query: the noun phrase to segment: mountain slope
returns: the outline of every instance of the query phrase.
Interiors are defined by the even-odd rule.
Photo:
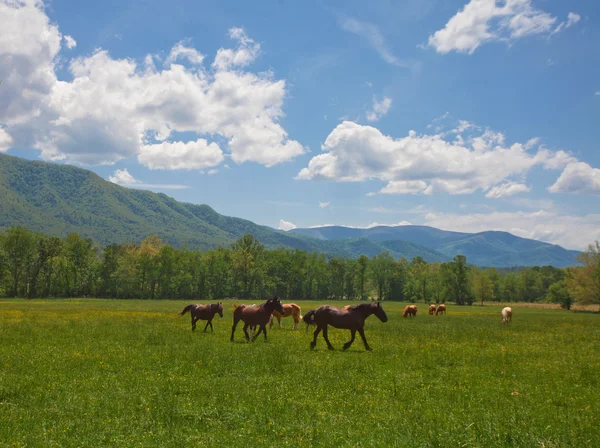
[[[157,235],[164,241],[175,246],[206,250],[229,244],[249,232],[268,248],[282,247],[323,252],[330,256],[356,257],[362,254],[372,256],[387,250],[396,258],[403,257],[410,259],[420,256],[429,262],[444,262],[458,253],[465,254],[471,263],[486,266],[524,266],[550,264],[564,266],[575,264],[576,252],[542,242],[520,238],[504,232],[485,232],[478,234],[445,231],[425,226],[377,227],[369,229],[357,229],[342,227],[327,227],[315,229],[296,229],[290,232],[282,232],[242,219],[220,215],[209,206],[181,203],[163,194],[125,188],[106,181],[91,171],[70,166],[26,160],[0,153],[0,229],[16,225],[22,225],[32,230],[62,236],[72,231],[93,239],[102,246],[112,243],[135,243],[150,235]]]
[[[375,242],[396,241],[409,242],[431,250],[449,259],[458,254],[465,255],[470,263],[482,266],[493,266],[497,267],[551,265],[558,267],[577,265],[576,257],[579,252],[565,249],[559,246],[535,240],[518,237],[507,232],[489,231],[474,234],[441,230],[426,226],[414,226],[387,227],[383,226],[366,229],[360,229],[337,226],[303,229],[294,229],[290,233],[316,238],[325,241],[331,241],[342,240],[346,238],[367,238]]]

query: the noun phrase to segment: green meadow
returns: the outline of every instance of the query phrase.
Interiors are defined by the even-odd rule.
[[[224,317],[214,319],[215,334],[191,331],[189,314],[180,319],[177,314],[189,302],[175,301],[79,300],[0,300],[0,446],[86,446],[174,446],[334,446],[465,447],[600,447],[600,315],[557,310],[514,308],[512,324],[502,327],[499,306],[449,307],[447,316],[430,317],[421,303],[416,319],[402,319],[403,303],[383,303],[390,321],[382,323],[374,316],[368,318],[365,333],[374,351],[366,353],[359,337],[346,353],[338,349],[349,339],[349,331],[330,330],[330,339],[338,350],[328,352],[321,335],[314,351],[308,349],[313,330],[306,334],[304,322],[293,331],[291,318],[283,319],[283,327],[270,330],[266,344],[261,336],[255,343],[245,343],[240,325],[234,343],[229,342],[232,319],[232,304],[226,301]],[[298,302],[304,312],[320,304],[315,302]]]

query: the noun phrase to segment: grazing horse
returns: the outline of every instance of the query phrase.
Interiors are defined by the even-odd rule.
[[[416,317],[416,316],[418,309],[416,305],[407,305],[405,308],[403,314],[401,315],[405,318],[408,316]]]
[[[284,313],[279,313],[278,311],[274,311],[270,318],[269,323],[269,328],[272,328],[274,321],[274,317],[278,320],[279,328],[281,328],[281,319],[287,317],[292,316],[294,321],[294,329],[298,329],[297,328],[298,323],[302,320],[301,307],[294,303],[289,304],[283,304]]]
[[[232,331],[230,340],[234,342],[234,335],[237,325],[241,319],[244,323],[243,329],[247,341],[249,341],[250,337],[248,333],[248,328],[258,326],[260,327],[257,333],[252,338],[253,342],[263,331],[265,340],[267,340],[267,335],[266,326],[269,321],[271,314],[275,311],[283,314],[284,310],[279,297],[274,297],[266,300],[263,304],[255,306],[255,305],[250,306],[242,305],[235,307],[233,321]]]
[[[355,339],[356,331],[360,335],[366,350],[371,351],[372,349],[368,344],[364,334],[364,322],[371,314],[375,314],[382,322],[387,322],[388,318],[383,308],[379,302],[364,303],[339,309],[328,305],[324,305],[314,310],[309,311],[305,316],[303,320],[308,324],[316,324],[317,328],[314,333],[314,338],[310,345],[311,349],[315,348],[318,335],[322,331],[329,350],[335,350],[328,338],[328,325],[341,329],[347,329],[351,331],[351,340],[344,344],[343,349],[346,350],[351,346]]]
[[[512,317],[512,308],[510,307],[506,307],[501,310],[502,319],[502,324],[505,325],[506,325],[511,321]]]
[[[196,322],[199,320],[206,320],[208,321],[203,331],[206,332],[209,325],[210,325],[211,331],[214,332],[212,321],[215,315],[215,314],[219,314],[222,319],[223,315],[223,307],[220,301],[219,303],[215,304],[209,304],[205,305],[197,304],[191,304],[184,308],[182,312],[178,313],[180,317],[189,311],[191,315],[192,331],[196,330]]]
[[[436,317],[438,314],[439,313],[446,314],[446,305],[444,304],[440,304],[437,308],[435,312]]]
[[[436,306],[432,304],[431,304],[428,311],[429,315],[433,315],[434,314],[436,310]]]

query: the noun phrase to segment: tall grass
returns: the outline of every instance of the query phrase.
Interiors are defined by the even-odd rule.
[[[384,324],[372,316],[367,322],[366,336],[374,352],[365,352],[359,337],[349,351],[328,351],[321,335],[315,351],[308,349],[313,331],[293,330],[291,319],[283,319],[284,328],[270,330],[267,343],[260,339],[248,345],[239,326],[235,343],[229,342],[232,318],[231,304],[227,303],[223,319],[216,317],[214,334],[191,331],[189,316],[176,317],[188,302],[91,300],[0,301],[0,446],[400,446],[404,447],[597,446],[600,440],[600,392],[598,376],[600,369],[600,321],[597,315],[540,309],[515,308],[511,325],[502,327],[499,307],[449,307],[447,316],[428,317],[423,304],[416,319],[402,319],[403,304],[384,303],[390,321]],[[339,349],[349,338],[348,331],[330,330],[330,340]],[[303,313],[318,304],[302,302]]]

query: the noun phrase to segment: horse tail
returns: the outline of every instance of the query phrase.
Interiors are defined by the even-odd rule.
[[[178,314],[180,317],[184,315],[186,312],[191,311],[191,310],[193,307],[192,303],[184,308],[182,312],[178,313]]]

